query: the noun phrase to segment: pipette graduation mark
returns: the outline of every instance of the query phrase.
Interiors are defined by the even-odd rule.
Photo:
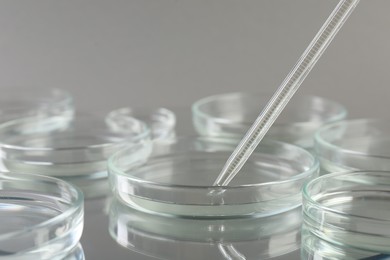
[[[255,121],[239,144],[228,159],[221,172],[213,184],[215,186],[227,186],[236,175],[245,163],[289,101],[321,56],[344,23],[357,5],[360,0],[341,0],[300,58],[292,70],[288,75],[272,97],[266,106]]]

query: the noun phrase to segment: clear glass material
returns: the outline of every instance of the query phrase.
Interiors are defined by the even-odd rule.
[[[360,119],[358,120],[350,120],[337,122],[323,127],[319,129],[315,136],[315,151],[321,163],[321,168],[324,173],[349,170],[381,170],[390,171],[390,120],[376,119]]]
[[[85,260],[84,250],[83,249],[81,244],[79,243],[69,254],[65,256],[62,260]]]
[[[114,129],[121,130],[130,120],[130,123],[135,118],[140,120],[148,125],[150,129],[153,140],[163,139],[161,140],[175,138],[176,115],[173,112],[165,108],[134,108],[126,107],[119,109],[115,110],[109,113],[107,117],[107,120]]]
[[[298,249],[300,244],[301,207],[283,213],[261,218],[239,219],[201,219],[175,218],[146,213],[129,207],[114,199],[111,203],[109,213],[109,231],[114,240],[122,246],[142,254],[160,259],[179,260],[184,259],[189,260],[194,259],[278,259],[279,256],[288,255]]]
[[[76,251],[83,229],[83,195],[81,191],[65,181],[53,178],[29,174],[28,175],[11,173],[0,173],[0,259],[14,260],[41,259],[65,259],[69,255],[75,255]]]
[[[217,179],[215,180],[214,185],[221,186],[227,185],[235,176],[240,170],[260,142],[288,103],[299,87],[326,49],[346,20],[359,2],[359,0],[341,0],[314,38],[287,76],[250,127],[247,132],[231,155],[228,159]]]
[[[303,198],[302,255],[302,259],[387,259],[390,255],[390,209],[389,205],[390,193],[390,172],[382,171],[356,171],[324,175],[310,182],[304,187]]]
[[[76,115],[72,120],[64,121],[57,117],[44,118],[39,121],[32,117],[10,121],[0,125],[0,146],[4,167],[10,171],[33,173],[57,177],[70,181],[80,187],[88,197],[106,194],[108,190],[107,175],[107,158],[127,143],[136,143],[151,139],[151,128],[142,121],[122,112],[113,111],[108,116],[104,117],[89,115]],[[155,120],[162,122],[158,125],[162,133],[164,129],[170,134],[173,130],[174,124],[163,124],[166,118],[175,117],[169,110],[163,110]]]
[[[199,134],[205,136],[237,137],[241,138],[256,119],[259,113],[269,100],[270,95],[258,93],[242,93],[238,92],[207,97],[196,102],[192,105],[193,121],[194,127]],[[297,96],[292,99],[267,133],[266,138],[269,138],[295,144],[307,148],[313,148],[313,137],[316,130],[324,124],[340,120],[345,118],[347,114],[346,109],[341,105],[335,102],[319,97],[311,96]]]
[[[60,116],[67,117],[71,117],[74,111],[73,98],[66,91],[58,89],[49,89],[29,87],[12,87],[2,89],[2,94],[0,97],[0,123],[19,118],[36,116],[41,117]]]
[[[316,176],[318,172],[318,162],[311,154],[302,148],[289,144],[272,141],[262,143],[243,168],[243,172],[227,186],[216,187],[212,185],[227,157],[235,147],[239,140],[202,137],[183,137],[169,141],[153,142],[153,146],[143,144],[133,145],[113,155],[109,160],[109,167],[110,184],[114,194],[131,207],[144,211],[175,216],[183,216],[199,218],[240,217],[266,216],[286,211],[299,206],[301,202],[301,188],[306,181]]]

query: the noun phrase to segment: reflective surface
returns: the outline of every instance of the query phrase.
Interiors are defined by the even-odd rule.
[[[264,259],[273,258],[290,253],[299,247],[300,241],[301,208],[269,217],[263,217],[252,219],[207,219],[177,218],[154,215],[135,210],[123,204],[114,198],[110,203],[109,224],[110,234],[116,242],[129,250],[164,259]]]
[[[205,220],[195,221],[188,219],[173,219],[140,212],[126,206],[111,198],[87,199],[85,209],[86,220],[82,242],[86,259],[129,259],[141,260],[164,259],[175,259],[179,260],[186,259],[271,259],[290,260],[299,259],[300,230],[299,229],[301,221],[300,208],[277,216],[248,221],[242,220]]]

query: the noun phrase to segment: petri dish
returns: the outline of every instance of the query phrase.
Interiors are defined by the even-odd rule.
[[[0,173],[0,259],[14,260],[27,259],[64,259],[69,255],[80,255],[79,250],[77,249],[83,228],[83,194],[79,189],[64,181],[49,177],[30,174],[18,174],[13,172],[11,173]]]
[[[241,137],[246,133],[270,98],[270,94],[236,92],[206,97],[194,103],[192,107],[192,112],[193,124],[197,133],[204,136]],[[346,110],[341,104],[321,97],[313,96],[297,96],[292,99],[273,125],[265,137],[276,140],[295,144],[305,148],[313,148],[313,137],[316,130],[321,126],[327,123],[334,122],[346,118],[347,114]]]
[[[262,143],[249,159],[239,175],[227,186],[216,187],[212,184],[226,160],[239,141],[225,138],[195,137],[180,137],[173,140],[156,142],[151,145],[138,144],[130,146],[110,156],[108,165],[110,184],[113,193],[126,204],[138,210],[158,214],[180,217],[203,218],[240,218],[272,215],[292,209],[301,205],[301,189],[304,183],[318,174],[318,163],[315,157],[301,147],[275,141],[267,141]]]
[[[74,112],[73,99],[69,93],[64,90],[58,89],[52,89],[29,87],[10,87],[6,88],[2,88],[2,94],[0,98],[0,122],[3,122],[24,117],[29,117],[36,116],[40,117],[61,116],[67,118],[72,117]]]
[[[384,171],[352,171],[328,174],[311,181],[303,189],[303,215],[302,238],[302,259],[389,259],[390,255],[390,209],[389,205],[390,193],[390,172]]]
[[[127,206],[114,197],[110,204],[109,219],[109,232],[113,239],[120,245],[130,250],[141,254],[162,259],[273,259],[290,254],[298,249],[300,245],[301,207],[283,213],[261,218],[239,219],[201,219],[175,218],[142,212]]]
[[[325,173],[341,171],[360,170],[379,170],[390,171],[390,121],[382,119],[359,119],[355,120],[347,120],[333,123],[325,126],[319,129],[315,136],[315,152],[320,161],[322,170]]]
[[[112,111],[107,117],[84,114],[77,114],[70,120],[58,124],[58,117],[43,118],[39,120],[33,117],[12,120],[0,125],[0,141],[1,157],[5,168],[9,171],[32,173],[56,177],[72,182],[82,189],[87,197],[93,197],[104,195],[109,191],[107,179],[107,160],[110,155],[121,148],[126,143],[132,143],[143,142],[154,137],[151,133],[151,127],[142,121],[122,112]],[[156,120],[161,120],[159,126],[162,130],[173,131],[171,124],[164,125],[163,123],[166,117],[175,117],[170,111],[164,110]]]

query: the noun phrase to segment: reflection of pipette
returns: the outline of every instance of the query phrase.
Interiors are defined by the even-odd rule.
[[[213,185],[216,186],[226,186],[236,175],[265,135],[276,119],[282,111],[303,81],[314,66],[339,30],[357,5],[360,0],[341,0],[335,9],[331,14],[291,71],[265,107],[227,161],[224,167]]]

